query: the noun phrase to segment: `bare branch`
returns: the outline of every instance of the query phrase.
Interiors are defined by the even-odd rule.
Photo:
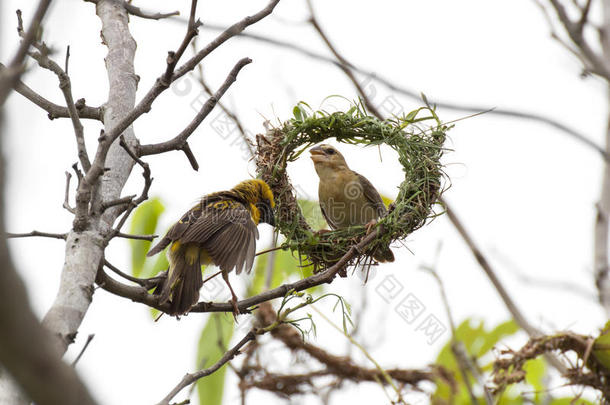
[[[349,67],[346,60],[337,50],[330,41],[330,40],[318,22],[316,18],[311,0],[307,0],[307,4],[310,12],[310,19],[309,21],[322,39],[328,48],[333,54],[339,62],[338,66],[352,82],[359,94],[364,95],[366,94],[360,83],[356,78]],[[374,115],[381,118],[381,115],[374,104],[370,102],[369,98],[364,98],[364,101],[368,110]]]
[[[70,118],[72,122],[75,134],[79,159],[84,170],[88,171],[91,166],[84,139],[84,131],[73,98],[71,87],[71,80],[67,73],[54,61],[49,58],[44,49],[44,45],[36,45],[40,52],[30,52],[29,55],[37,61],[40,66],[53,72],[57,77],[59,81],[59,86],[64,96]],[[66,58],[66,68],[68,65],[69,49]]]
[[[558,18],[561,22],[566,32],[572,41],[578,48],[589,63],[591,72],[603,78],[607,81],[610,81],[610,71],[599,54],[591,47],[584,37],[584,26],[587,21],[589,6],[587,5],[583,8],[581,17],[578,22],[573,22],[570,18],[564,6],[560,0],[549,0],[556,12]]]
[[[190,16],[188,21],[187,30],[182,42],[176,52],[172,51],[168,52],[166,72],[163,77],[163,81],[169,86],[172,80],[172,76],[177,63],[183,55],[193,38],[198,35],[198,29],[200,22],[195,20],[196,16],[196,9],[198,0],[191,0]]]
[[[19,80],[15,84],[15,91],[23,96],[48,113],[48,118],[52,120],[58,118],[70,118],[70,112],[67,107],[64,107],[54,103],[46,99]],[[103,107],[90,107],[85,104],[85,99],[82,98],[76,101],[75,105],[78,116],[83,119],[91,119],[101,121],[103,114]],[[0,64],[0,73],[6,69],[5,65]]]
[[[159,236],[157,235],[140,235],[126,234],[121,232],[117,232],[115,236],[127,239],[137,240],[141,240],[152,241]]]
[[[145,145],[139,146],[139,156],[164,153],[173,150],[182,150],[188,138],[207,116],[212,110],[216,104],[228,89],[236,80],[238,74],[243,67],[252,62],[250,58],[243,58],[234,66],[222,85],[214,95],[208,99],[188,126],[179,134],[171,140],[156,144]]]
[[[70,187],[71,177],[72,177],[70,173],[66,171],[65,173],[66,175],[65,197],[63,204],[63,208],[70,212],[70,213],[74,214],[75,212],[74,208],[71,207],[69,203],[69,197]]]
[[[236,356],[240,354],[240,349],[249,342],[255,339],[256,335],[254,331],[250,331],[234,346],[223,355],[215,364],[208,368],[192,373],[187,373],[176,387],[161,401],[156,405],[169,405],[169,403],[181,390],[200,379],[213,373]]]
[[[77,356],[71,364],[72,367],[75,367],[78,362],[82,357],[84,353],[95,336],[95,334],[89,334],[85,343],[83,347]]]
[[[187,141],[184,144],[180,150],[182,150],[186,156],[193,169],[193,170],[198,171],[199,167],[199,165]]]
[[[607,155],[603,148],[592,141],[584,134],[560,122],[546,116],[529,112],[502,108],[498,108],[490,109],[489,106],[481,106],[455,103],[447,101],[437,100],[429,97],[433,104],[440,108],[471,113],[478,113],[482,111],[489,111],[489,113],[513,118],[526,119],[545,124],[559,130],[597,152],[605,159],[610,159]],[[337,60],[304,48],[293,42],[280,40],[262,35],[245,32],[241,32],[239,36],[245,38],[269,44],[278,47],[294,51],[318,60],[333,64],[339,67],[342,66]],[[372,71],[366,70],[347,61],[345,65],[355,71],[367,77],[363,82],[373,80],[384,85],[389,89],[397,93],[415,100],[420,100],[421,96],[419,92],[397,85],[391,80]],[[221,31],[227,29],[224,27],[206,23],[202,28],[217,31]]]
[[[328,269],[292,283],[288,283],[262,293],[236,302],[241,313],[248,313],[251,307],[273,299],[283,297],[291,290],[300,291],[319,285],[332,282],[337,273],[343,269],[353,259],[361,254],[365,249],[379,234],[379,229],[374,230],[357,244],[353,245],[340,260]],[[96,282],[105,290],[116,295],[150,306],[164,312],[169,311],[169,302],[161,306],[158,301],[158,296],[151,295],[143,288],[125,285],[107,276],[104,272],[100,270]],[[233,307],[231,303],[198,302],[189,312],[233,312]]]
[[[67,234],[65,233],[61,234],[53,233],[42,232],[34,230],[28,233],[6,233],[6,238],[13,238],[36,237],[42,237],[58,239],[66,240]]]
[[[18,32],[23,38],[19,47],[11,62],[9,64],[6,70],[0,71],[0,105],[3,105],[8,95],[19,79],[24,70],[22,64],[31,44],[35,41],[44,16],[52,0],[41,0],[38,4],[38,6],[27,31],[25,33],[23,30],[20,10],[17,11],[19,22]]]
[[[441,203],[445,206],[447,216],[471,251],[477,261],[494,286],[511,315],[517,324],[532,338],[543,335],[541,331],[531,325],[519,309],[506,290],[488,261],[474,241],[466,230],[462,223],[456,215],[453,210],[445,200],[441,199]],[[551,365],[555,368],[562,374],[566,374],[566,368],[555,356],[549,356],[547,359]]]
[[[111,201],[105,202],[102,203],[102,211],[104,211],[109,208],[114,206],[127,204],[132,203],[133,199],[138,195],[133,194],[135,195],[131,195],[119,198]]]
[[[180,15],[180,11],[176,11],[168,13],[158,13],[160,12],[154,13],[148,12],[141,9],[128,2],[125,2],[125,8],[129,14],[142,18],[147,19],[159,20],[174,16]]]
[[[242,138],[247,146],[250,157],[254,157],[254,149],[251,143],[247,136],[246,132],[241,122],[237,116],[219,100],[217,103],[218,106],[223,112],[226,115],[235,123],[240,134]],[[197,66],[198,70],[198,81],[208,95],[212,96],[213,92],[207,83],[204,78],[202,65],[200,64]],[[193,42],[193,47],[195,47],[195,42]]]
[[[164,272],[162,276],[158,276],[146,279],[137,278],[129,275],[110,263],[106,260],[104,260],[104,265],[112,271],[125,279],[135,283],[148,290],[155,287],[159,285],[162,280],[166,279],[166,275]]]

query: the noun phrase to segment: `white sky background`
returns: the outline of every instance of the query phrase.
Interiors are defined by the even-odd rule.
[[[601,181],[601,158],[592,150],[545,125],[488,115],[458,122],[448,145],[456,150],[444,157],[453,184],[446,196],[491,261],[511,294],[533,324],[547,331],[567,329],[594,335],[606,320],[595,298],[592,271],[592,242],[595,207]],[[329,36],[348,60],[435,100],[523,110],[546,115],[582,132],[602,146],[606,117],[605,86],[595,78],[581,80],[579,63],[550,38],[547,23],[533,1],[432,1],[368,1],[316,1],[317,14]],[[411,292],[426,305],[426,311],[448,325],[435,281],[417,267],[434,262],[438,243],[442,242],[438,271],[445,284],[456,322],[469,317],[485,320],[488,328],[510,317],[495,291],[445,216],[409,236],[407,248],[395,248],[397,262],[381,266],[377,275],[364,287],[358,278],[336,280],[329,288],[357,306],[364,289],[370,296],[360,338],[381,365],[415,368],[431,363],[450,334],[429,346],[424,335],[402,320],[374,291],[386,275],[393,275],[405,286],[400,298]],[[146,307],[98,290],[67,360],[73,359],[90,333],[97,335],[77,367],[100,404],[149,404],[158,402],[194,364],[198,334],[207,317],[196,313],[177,322],[167,316],[152,324]],[[16,93],[7,101],[5,151],[8,163],[7,225],[10,232],[44,231],[65,233],[71,225],[71,215],[62,208],[66,172],[77,159],[73,131],[68,119],[49,121],[44,112]],[[262,118],[288,120],[293,106],[301,99],[316,108],[326,96],[336,94],[355,99],[354,89],[339,69],[294,53],[236,37],[206,58],[203,65],[212,88],[216,89],[237,60],[248,55],[255,62],[245,67],[223,101],[233,107],[251,133],[262,132]],[[181,152],[148,159],[155,179],[150,195],[161,197],[167,208],[160,226],[165,229],[202,194],[227,188],[255,173],[238,147],[223,139],[209,126],[216,109],[189,140],[202,168],[194,172]],[[55,3],[45,21],[45,41],[60,51],[56,58],[62,61],[66,44],[71,46],[70,72],[75,100],[85,96],[88,105],[98,106],[108,96],[104,59],[107,48],[100,43],[100,23],[91,4],[72,0]],[[11,242],[15,262],[26,283],[35,312],[42,317],[54,299],[64,258],[62,241],[30,238]],[[138,100],[164,70],[166,52],[177,48],[186,27],[169,21],[156,22],[132,17],[130,27],[138,46],[135,67],[140,78]],[[170,90],[157,99],[151,112],[135,122],[136,134],[144,144],[174,137],[196,114],[190,105],[199,98],[199,86],[189,78],[192,88],[184,94]],[[283,0],[272,15],[249,30],[291,41],[325,54],[329,53],[304,20],[307,15],[303,2]],[[383,163],[377,150],[340,146],[352,168],[368,177],[383,194],[394,197],[402,175],[392,151],[382,148]],[[229,24],[262,8],[266,1],[201,1],[198,14],[204,23]],[[35,1],[10,0],[2,2],[0,61],[6,61],[17,45],[15,9],[21,8],[28,22]],[[53,74],[34,67],[23,79],[29,86],[61,105],[63,99]],[[310,160],[304,157],[289,168],[293,182],[311,196],[317,196],[317,180]],[[384,398],[376,384],[366,384],[333,397],[335,401]],[[343,338],[319,320],[318,341],[338,354],[346,346]],[[126,270],[130,262],[127,241],[115,239],[107,251],[108,260]],[[190,1],[149,1],[136,3],[144,9],[188,13]],[[552,290],[518,280],[515,268],[537,279],[566,282],[572,289]],[[101,125],[84,120],[89,152],[93,153]],[[142,179],[137,168],[123,195],[140,193]],[[231,379],[224,403],[233,403],[239,396]],[[438,113],[446,122],[466,114],[441,109]],[[198,41],[203,45],[217,34],[202,28]],[[420,103],[395,95],[408,112]],[[377,84],[378,103],[394,93]],[[262,225],[261,247],[269,240],[269,229]],[[589,299],[575,294],[576,288],[591,292]],[[269,396],[251,393],[251,401]],[[303,403],[317,403],[313,398],[303,398]],[[515,339],[515,347],[526,339]]]

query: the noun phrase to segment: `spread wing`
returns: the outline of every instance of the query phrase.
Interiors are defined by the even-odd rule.
[[[256,224],[252,221],[250,213],[242,204],[227,200],[227,205],[214,205],[206,207],[200,204],[189,211],[170,229],[164,239],[154,248],[150,251],[148,255],[154,254],[161,250],[170,243],[179,239],[181,243],[196,243],[206,250],[211,257],[213,262],[224,271],[229,271],[235,268],[238,274],[243,270],[250,271],[254,260],[256,240],[259,236]]]
[[[358,173],[354,172],[356,175],[361,185],[362,185],[363,193],[367,201],[374,207],[377,212],[377,216],[380,217],[384,215],[387,211],[387,210],[379,193],[368,179]]]

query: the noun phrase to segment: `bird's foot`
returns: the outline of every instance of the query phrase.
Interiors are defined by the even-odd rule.
[[[374,219],[370,221],[365,225],[367,235],[371,233],[372,228],[376,226],[378,222],[376,219]]]
[[[238,301],[236,296],[233,296],[229,302],[230,302],[233,308],[233,316],[235,321],[237,322],[237,316],[241,314],[241,312],[238,307],[237,302]]]

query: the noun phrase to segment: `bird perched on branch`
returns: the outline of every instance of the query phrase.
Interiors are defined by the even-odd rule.
[[[147,256],[155,255],[170,245],[168,253],[169,265],[168,276],[160,290],[160,304],[170,302],[169,315],[181,315],[187,313],[198,302],[200,289],[203,285],[201,265],[214,264],[220,268],[223,278],[231,291],[234,314],[238,314],[237,297],[229,281],[228,273],[234,269],[238,275],[244,270],[250,272],[255,256],[255,243],[259,236],[257,225],[262,222],[274,225],[273,208],[275,204],[272,192],[264,181],[256,179],[243,181],[230,190],[217,192],[204,196],[197,205],[184,214],[178,222],[171,227],[163,239],[148,252]]]
[[[340,152],[332,146],[327,144],[322,144],[309,150],[317,173],[319,177],[319,201],[322,213],[328,224],[333,230],[358,225],[366,225],[368,230],[375,224],[377,219],[385,214],[387,210],[380,195],[371,182],[361,175],[351,170]],[[394,256],[389,247],[377,249],[372,257],[379,262],[394,262]]]

